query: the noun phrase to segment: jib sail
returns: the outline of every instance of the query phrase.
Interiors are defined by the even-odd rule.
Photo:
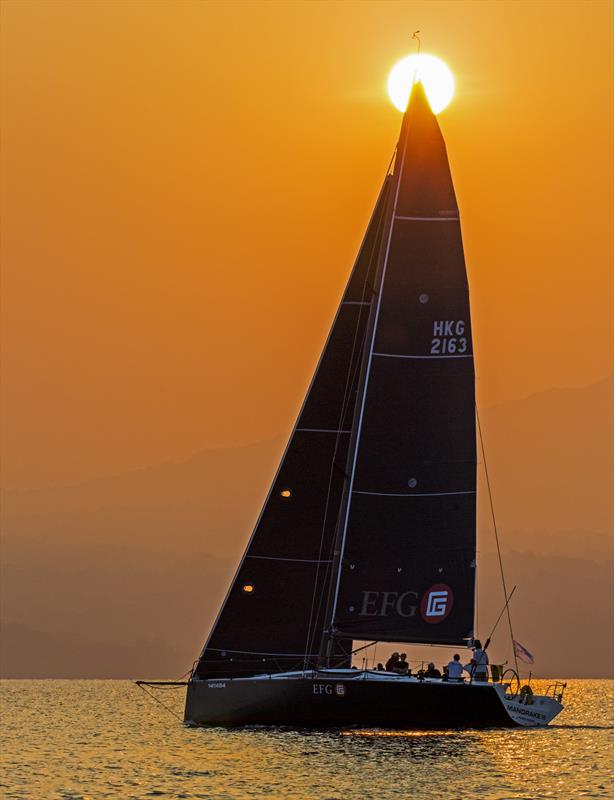
[[[345,473],[358,381],[373,293],[377,257],[383,233],[383,221],[390,179],[386,178],[356,262],[304,404],[248,547],[196,668],[196,677],[234,676],[314,667],[322,634],[326,591],[331,579],[333,551]],[[351,642],[337,641],[335,664],[347,667]]]

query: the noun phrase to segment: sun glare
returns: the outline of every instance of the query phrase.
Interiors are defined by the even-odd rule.
[[[395,107],[402,112],[406,110],[412,85],[418,81],[422,82],[424,89],[433,112],[437,114],[447,107],[453,96],[455,87],[454,78],[451,71],[443,61],[434,56],[426,54],[415,54],[406,57],[397,62],[390,72],[387,85],[390,98]]]

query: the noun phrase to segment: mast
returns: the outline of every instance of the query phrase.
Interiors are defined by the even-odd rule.
[[[384,252],[388,250],[401,173],[396,167],[396,162],[399,156],[399,147],[397,143],[394,156],[394,166],[386,206],[383,210],[383,232],[379,251],[376,255],[377,264],[372,295],[375,302],[371,304],[360,368],[355,409],[349,446],[343,491],[335,533],[335,543],[333,557],[333,565],[328,586],[323,629],[318,660],[318,665],[323,668],[330,667],[334,649],[334,637],[332,633],[332,626],[341,570],[341,565],[351,494],[360,429],[360,423],[367,385],[371,349],[377,320],[385,259]]]

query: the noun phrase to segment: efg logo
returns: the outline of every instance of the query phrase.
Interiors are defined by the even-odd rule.
[[[451,612],[453,605],[453,591],[447,584],[436,584],[429,588],[425,593],[421,601],[420,612],[424,621],[430,624],[436,624],[445,620]]]

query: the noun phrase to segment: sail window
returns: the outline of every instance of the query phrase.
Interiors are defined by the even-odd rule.
[[[247,583],[242,586],[242,592],[248,594],[252,594],[255,590],[255,589],[254,585],[250,583]]]
[[[291,490],[286,488],[280,492],[280,496],[283,498],[291,498],[292,494]]]

